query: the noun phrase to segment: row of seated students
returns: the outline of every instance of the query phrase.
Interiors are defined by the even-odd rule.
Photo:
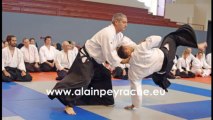
[[[62,49],[61,51],[56,49],[56,48],[51,45],[51,36],[46,36],[44,39],[44,45],[38,50],[35,44],[30,44],[30,43],[29,39],[25,38],[23,40],[23,45],[20,49],[16,47],[17,43],[16,36],[12,35],[8,35],[6,39],[7,43],[8,41],[8,46],[4,46],[2,50],[2,80],[5,82],[10,82],[15,80],[18,81],[32,81],[32,76],[28,73],[31,72],[41,72],[56,71],[58,76],[56,79],[59,80],[63,79],[63,77],[67,74],[68,70],[72,64],[78,52],[78,48],[75,47],[74,42],[63,41],[62,45]]]
[[[191,53],[192,51],[192,49],[190,48],[186,48],[183,52],[182,56],[179,59],[176,55],[176,58],[174,60],[174,64],[172,69],[168,77],[171,79],[180,78],[193,78],[197,76],[203,77],[210,76],[211,74],[211,53],[208,53],[205,57],[204,51],[198,51],[196,55],[195,56]]]
[[[76,47],[74,42],[68,41],[64,41],[62,44],[62,50],[60,44],[55,44],[54,47],[51,44],[51,36],[46,36],[44,39],[44,45],[38,50],[36,46],[35,40],[31,38],[30,40],[26,38],[23,39],[23,45],[19,45],[20,49],[16,48],[16,37],[13,35],[8,35],[6,40],[8,44],[2,44],[3,49],[2,51],[3,55],[2,58],[2,71],[3,71],[2,75],[3,81],[9,82],[14,80],[21,81],[31,81],[32,77],[30,76],[29,72],[40,72],[57,71],[58,76],[55,80],[61,80],[67,73],[72,64],[73,63],[78,52],[78,48]],[[184,50],[181,58],[176,57],[174,60],[174,65],[168,77],[172,79],[177,78],[192,78],[196,76],[201,76],[203,77],[211,75],[211,53],[207,54],[206,60],[203,51],[199,51],[195,58],[191,53],[191,47]],[[122,64],[114,68],[112,68],[106,61],[103,65],[109,69],[113,78],[122,79],[128,79],[128,68],[131,67],[127,64]]]
[[[211,73],[211,53],[210,53],[205,56],[204,52],[199,50],[196,56],[192,55],[192,49],[190,48],[186,48],[183,52],[182,56],[180,58],[176,55],[175,60],[174,58],[174,63],[173,67],[171,71],[168,75],[168,78],[172,79],[185,78],[193,78],[197,76],[205,77],[210,75]],[[130,67],[129,64],[121,64],[118,66],[113,68],[112,65],[111,67],[107,61],[104,64],[104,66],[110,70],[112,78],[119,79],[127,80],[128,78],[128,68]],[[148,76],[145,78],[150,78],[151,76],[152,75]]]

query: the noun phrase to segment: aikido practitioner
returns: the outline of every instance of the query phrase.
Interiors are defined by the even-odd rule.
[[[59,76],[55,79],[58,80],[62,80],[67,74],[69,70],[69,69],[73,63],[75,59],[76,56],[74,52],[75,51],[69,50],[70,44],[69,45],[68,41],[64,41],[62,44],[62,50],[60,51],[59,52],[56,56],[55,61],[54,59],[57,70],[57,74]]]
[[[188,59],[187,59],[191,54],[190,50],[186,48],[183,52],[183,53],[182,57],[178,59],[177,66],[178,69],[177,69],[176,73],[182,78],[194,78],[195,76],[195,74],[191,72],[190,67],[190,62],[192,62]]]
[[[195,60],[193,60],[192,65],[191,71],[197,76],[207,77],[208,76],[211,74],[211,66],[207,64],[205,58],[203,57],[204,55],[203,51],[198,51],[197,55],[196,56]]]
[[[32,81],[32,79],[31,75],[27,72],[25,67],[23,55],[21,51],[16,47],[17,45],[17,41],[16,36],[12,35],[8,35],[6,39],[8,43],[9,46],[2,49],[2,81],[5,82],[10,82],[14,81],[27,82]]]
[[[56,48],[51,45],[52,39],[51,41],[51,36],[46,36],[44,39],[44,44],[39,50],[40,61],[41,65],[40,67],[41,71],[46,72],[52,71],[56,71],[56,69],[54,61],[56,53]]]
[[[160,36],[151,36],[147,38],[142,42],[134,48],[133,47],[125,46],[121,46],[118,50],[118,55],[122,58],[128,58],[130,55],[131,57],[129,62],[130,66],[128,73],[128,75],[130,82],[131,90],[135,91],[134,92],[134,95],[130,96],[132,97],[132,105],[124,107],[126,108],[124,109],[130,109],[130,110],[141,107],[142,101],[142,95],[139,91],[143,90],[142,89],[141,80],[147,76],[152,75],[152,77],[153,81],[167,92],[167,88],[171,85],[167,78],[167,75],[170,71],[173,65],[173,61],[175,57],[176,53],[176,50],[178,46],[187,46],[196,48],[200,48],[204,49],[207,46],[206,43],[202,43],[197,45],[196,37],[193,29],[188,25],[183,25],[177,30],[165,36],[162,41]],[[161,40],[162,42],[159,48],[155,48],[160,44]]]
[[[20,49],[22,51],[24,59],[25,67],[26,65],[26,70],[29,72],[39,72],[40,70],[39,59],[39,55],[38,50],[35,45],[30,44],[30,43],[29,39],[25,38],[24,37],[23,42],[24,46]]]
[[[88,89],[92,88],[101,90],[112,90],[111,75],[108,69],[104,67],[102,63],[108,61],[110,65],[115,66],[119,65],[121,63],[126,63],[129,58],[125,59],[121,59],[117,54],[116,48],[122,45],[127,44],[136,44],[129,39],[123,39],[124,35],[121,32],[125,30],[127,26],[127,16],[121,13],[115,13],[112,19],[112,24],[104,28],[95,34],[91,39],[87,40],[84,46],[80,49],[78,54],[76,58],[67,75],[61,81],[56,84],[53,90],[65,90],[69,89],[73,92],[77,89],[82,89],[80,88]],[[58,98],[58,100],[66,106],[65,111],[69,114],[75,114],[73,107],[75,105],[80,105],[84,104],[91,105],[114,105],[114,100],[113,95],[107,95],[107,94],[101,97],[99,96],[88,96],[66,95],[49,95],[50,99]]]

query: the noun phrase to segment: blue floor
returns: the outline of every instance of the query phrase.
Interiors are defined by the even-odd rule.
[[[109,119],[95,113],[88,111],[78,107],[75,107],[74,109],[78,115],[72,116],[68,115],[63,111],[64,107],[57,99],[51,100],[44,94],[38,92],[34,90],[18,84],[16,83],[4,83],[3,81],[2,86],[3,89],[2,96],[3,94],[2,101],[3,106],[2,109],[3,110],[2,117],[20,116],[25,119],[30,120],[71,120],[69,119],[78,120],[87,120],[91,118],[93,120],[105,120]],[[186,102],[170,104],[154,105],[142,106],[144,107],[164,113],[165,113],[186,119],[197,119],[211,117],[211,100],[206,100],[204,101]],[[185,85],[175,84],[177,83],[172,83],[169,89],[198,95],[207,97],[211,97],[211,90],[203,89]],[[125,80],[116,80],[112,82],[113,86],[128,86],[130,81]],[[156,86],[152,80],[143,80],[141,84],[146,85]]]
[[[211,97],[211,90],[204,89],[190,86],[184,85],[173,83],[172,83],[169,88],[168,91],[171,89],[174,90],[178,91],[185,92],[198,95],[209,97]],[[116,80],[112,81],[113,86],[128,86],[130,84],[129,80]],[[148,79],[144,79],[143,81],[142,79],[142,85],[150,85],[154,86],[158,87],[157,86],[152,80]]]
[[[63,113],[64,107],[57,99],[51,100],[47,97],[47,95],[42,94],[36,91],[23,86],[15,83],[3,83],[3,102],[3,112],[2,116],[4,117],[13,116],[20,116],[25,119],[30,120],[66,120],[70,119],[79,120],[88,120],[86,119],[91,118],[94,120],[107,120],[107,118],[101,116],[91,112],[85,110],[78,107],[73,108],[78,114],[74,116],[67,115],[64,111]]]
[[[188,119],[186,120],[198,119],[202,118],[211,117],[211,102],[210,100],[207,100],[205,101],[188,102],[182,103],[168,104],[160,105],[147,106],[145,107],[149,108],[162,112],[177,116],[183,118]]]

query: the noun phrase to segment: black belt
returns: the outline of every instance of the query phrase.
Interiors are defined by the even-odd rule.
[[[98,64],[99,65],[94,59],[95,58],[90,57],[85,47],[85,44],[80,50],[80,51],[83,55],[84,53],[81,52],[81,49],[83,49],[85,53],[89,60],[93,62],[95,66],[96,65]]]

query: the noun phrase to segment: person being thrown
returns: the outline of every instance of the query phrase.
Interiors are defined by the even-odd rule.
[[[139,93],[142,89],[141,80],[147,76],[151,75],[153,80],[155,84],[162,88],[167,92],[169,91],[167,89],[171,84],[167,78],[167,75],[171,69],[173,65],[173,61],[175,57],[176,53],[176,50],[178,46],[186,46],[201,49],[205,49],[207,46],[206,42],[201,43],[197,44],[196,37],[194,31],[190,26],[186,24],[179,27],[176,31],[169,34],[164,37],[163,39],[159,36],[154,35],[146,38],[145,41],[142,42],[135,47],[134,48],[129,46],[119,46],[121,47],[117,50],[118,56],[124,59],[127,58],[131,56],[130,60],[129,61],[130,66],[128,74],[130,82],[131,89],[134,93],[135,94],[131,96],[132,100],[132,105],[124,107],[126,108],[124,109],[132,110],[136,108],[139,108],[142,104],[142,97]],[[157,47],[161,41],[163,41],[158,49]]]

